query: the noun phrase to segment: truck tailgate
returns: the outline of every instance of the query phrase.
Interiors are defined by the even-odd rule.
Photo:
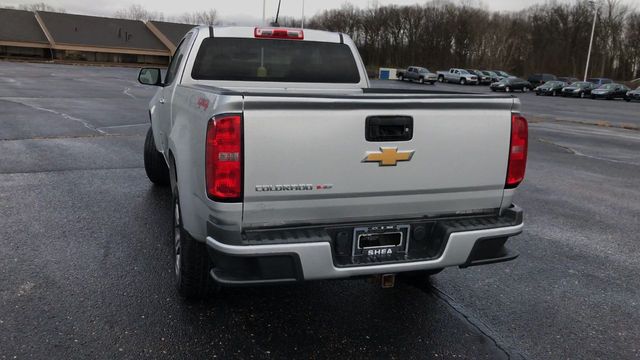
[[[246,95],[244,105],[244,194],[243,227],[252,227],[384,219],[401,219],[499,208],[502,201],[509,153],[511,111],[515,100],[504,97],[443,96],[387,97],[363,96],[338,97]],[[412,139],[389,140],[387,136],[395,134],[393,126],[398,121],[412,120]],[[385,128],[371,131],[384,134],[368,142],[365,135],[367,128],[381,122]]]

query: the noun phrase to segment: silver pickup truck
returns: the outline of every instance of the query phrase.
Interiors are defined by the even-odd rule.
[[[518,255],[504,246],[507,238],[523,231],[522,209],[512,204],[513,193],[524,177],[527,153],[527,122],[519,113],[519,100],[507,95],[474,95],[425,91],[372,89],[356,46],[347,35],[320,31],[276,28],[196,27],[187,34],[178,47],[163,80],[159,69],[141,69],[139,82],[159,87],[150,104],[151,125],[144,148],[145,169],[152,183],[170,186],[173,196],[173,237],[176,281],[180,295],[189,298],[200,297],[223,285],[229,286],[377,276],[384,286],[391,286],[397,274],[423,278],[451,266],[465,267],[510,260]]]
[[[422,67],[411,66],[404,70],[398,70],[396,74],[398,80],[402,81],[406,80],[413,81],[417,81],[422,84],[426,83],[430,83],[432,86],[437,80],[437,75],[431,72],[427,69]]]
[[[479,79],[477,75],[471,73],[464,69],[452,68],[448,71],[437,71],[437,77],[439,82],[447,82],[458,83],[462,85],[475,85],[479,83]]]

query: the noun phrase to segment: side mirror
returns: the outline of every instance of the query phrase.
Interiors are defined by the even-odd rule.
[[[162,82],[161,73],[160,69],[156,68],[144,68],[139,71],[138,80],[141,84],[145,85],[158,86],[163,86]]]

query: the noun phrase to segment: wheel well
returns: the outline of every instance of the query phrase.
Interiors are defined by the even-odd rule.
[[[177,178],[177,169],[175,163],[175,159],[171,150],[169,150],[168,155],[168,162],[169,168],[170,182],[173,188],[175,184],[177,184],[178,179]]]

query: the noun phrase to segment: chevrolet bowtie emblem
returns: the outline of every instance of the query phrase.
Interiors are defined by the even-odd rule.
[[[414,150],[402,151],[398,151],[398,147],[380,147],[380,151],[367,152],[365,158],[361,161],[366,162],[378,162],[380,166],[396,166],[398,161],[410,161],[415,152]]]

